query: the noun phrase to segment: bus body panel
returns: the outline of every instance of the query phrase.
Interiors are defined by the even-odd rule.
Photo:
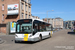
[[[23,34],[16,34],[15,39],[17,41],[38,41],[39,39],[39,34],[38,33],[32,36],[32,34],[27,34],[29,35]],[[38,34],[38,35],[37,36],[37,34]],[[25,37],[25,35],[26,35],[26,36]]]
[[[49,32],[38,32],[42,35],[42,39],[47,38],[49,34]]]
[[[17,41],[28,41],[29,40],[29,36],[33,35],[31,34],[16,34],[15,39]]]
[[[16,34],[15,39],[16,41],[38,41],[39,39],[40,34],[42,35],[42,39],[44,39],[49,37],[49,32],[50,34],[53,34],[53,32],[51,33],[51,31],[49,31],[48,32],[46,31],[46,32],[38,32],[35,35],[32,35],[32,34],[27,34],[27,35],[26,34]],[[25,35],[26,35],[26,36]]]
[[[47,31],[45,32],[38,32],[40,36],[40,33],[42,35],[42,39],[50,37],[49,36],[49,32],[51,36],[53,33],[53,31]]]
[[[52,24],[47,23],[40,20],[34,20],[34,19],[23,19],[23,20],[19,20],[17,21],[17,27],[16,27],[17,29],[16,30],[17,31],[15,35],[15,39],[16,41],[38,41],[39,40],[39,36],[42,35],[42,39],[48,38],[49,37],[49,32],[52,37],[53,31],[52,30],[49,30],[47,26],[51,25]],[[29,32],[29,30],[31,29],[32,30],[31,33],[24,33],[24,32],[22,32],[22,31],[26,31],[27,30],[27,32]],[[39,30],[37,30],[37,32],[35,30],[36,30],[35,28],[38,28]],[[45,28],[46,30],[41,30],[42,28],[44,29]],[[40,23],[41,22],[43,24],[39,25]],[[31,28],[29,30],[26,29]],[[47,28],[45,28],[45,25]],[[36,21],[35,23],[34,21]],[[28,22],[27,24],[26,22]],[[41,25],[42,27],[40,27]],[[50,27],[51,29],[52,27]],[[20,27],[18,28],[18,27]],[[27,28],[27,27],[29,27]],[[24,29],[22,30],[22,29]],[[40,30],[40,32],[39,31]],[[35,31],[33,32],[33,31]],[[34,27],[35,26],[35,27]],[[43,27],[44,27],[44,28]],[[21,30],[21,31],[20,31]],[[22,33],[21,32],[22,32]],[[34,33],[35,32],[35,33]],[[23,33],[23,34],[22,34]]]

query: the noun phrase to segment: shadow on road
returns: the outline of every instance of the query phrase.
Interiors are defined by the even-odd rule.
[[[20,42],[16,42],[14,43],[21,44],[33,44],[37,42],[29,42],[31,41],[27,42],[22,41]]]
[[[14,43],[21,44],[33,44],[41,42],[50,38],[46,38],[40,41],[33,42],[29,41],[25,42],[25,41],[16,42]]]
[[[68,32],[68,34],[70,34],[75,35],[75,32]]]

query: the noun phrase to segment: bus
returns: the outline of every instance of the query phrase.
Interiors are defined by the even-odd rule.
[[[16,29],[15,38],[15,42],[24,41],[33,41],[31,42],[41,41],[43,39],[50,37],[52,37],[53,32],[53,28],[51,24],[47,23],[42,20],[38,19],[20,19],[22,20],[18,20],[16,24]]]

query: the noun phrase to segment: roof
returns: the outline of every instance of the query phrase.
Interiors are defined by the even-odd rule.
[[[41,22],[48,23],[40,19],[31,19],[34,20],[32,21],[37,20]],[[26,20],[24,19],[19,19],[22,20]],[[48,24],[50,24],[49,22]],[[19,20],[18,19],[18,21],[19,21]]]
[[[56,17],[58,18],[54,18],[57,19],[62,19],[60,17]]]

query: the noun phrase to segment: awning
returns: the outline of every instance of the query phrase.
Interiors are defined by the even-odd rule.
[[[9,15],[18,15],[18,13],[14,13],[12,14],[6,14]]]

